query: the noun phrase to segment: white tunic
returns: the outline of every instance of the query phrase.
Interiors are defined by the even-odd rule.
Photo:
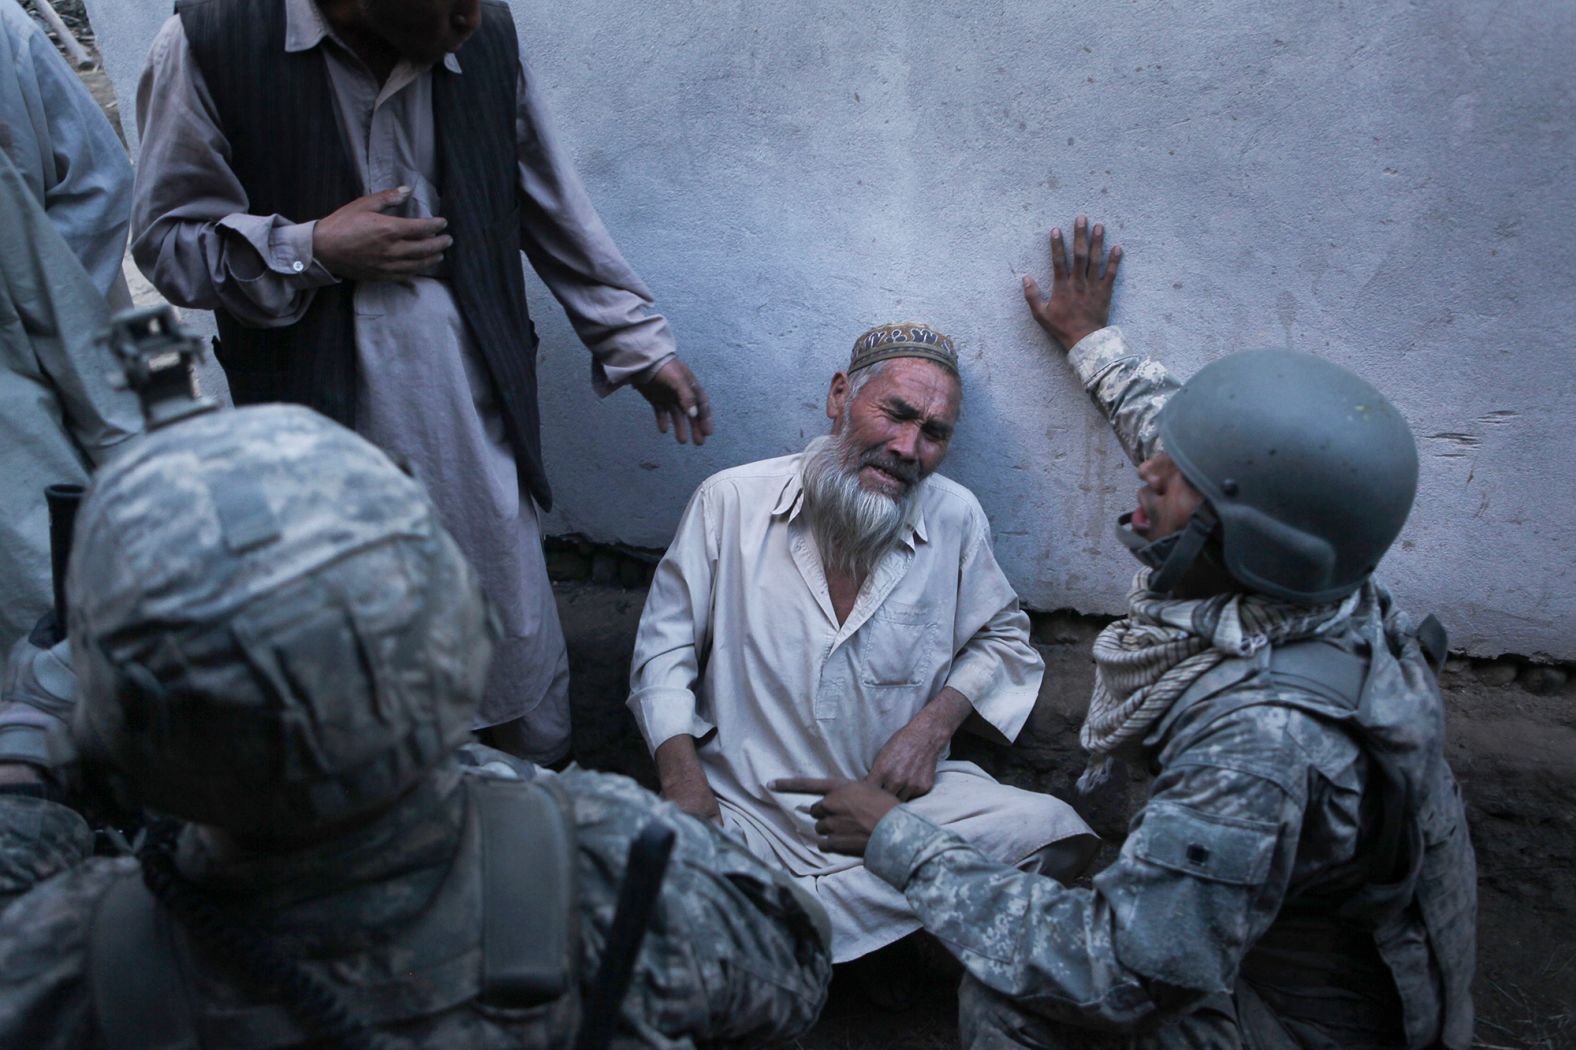
[[[790,776],[865,777],[881,747],[946,685],[968,698],[975,711],[1011,741],[1033,710],[1044,664],[1028,642],[1028,621],[992,553],[988,521],[971,492],[938,474],[927,479],[899,542],[873,569],[845,622],[838,624],[812,532],[802,515],[801,455],[732,468],[708,479],[692,499],[654,579],[636,638],[629,705],[651,750],[677,734],[692,735],[727,828],[759,854],[780,863],[826,906],[834,927],[834,961],[847,961],[894,940],[919,926],[901,895],[868,873],[857,858],[822,853],[802,796],[780,796],[764,788],[773,779]],[[1054,841],[1091,832],[1062,800],[998,784],[975,764],[942,758],[933,791],[909,805],[929,819],[957,831],[997,859],[1015,864]]]

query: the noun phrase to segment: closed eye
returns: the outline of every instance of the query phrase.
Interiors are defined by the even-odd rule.
[[[893,395],[884,400],[882,406],[884,413],[895,422],[903,423],[919,421],[923,432],[928,439],[940,443],[948,442],[953,432],[952,426],[934,419],[925,419],[924,414],[920,409],[900,397]]]

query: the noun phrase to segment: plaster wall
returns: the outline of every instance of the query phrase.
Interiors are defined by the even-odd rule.
[[[925,319],[955,336],[964,352],[966,414],[944,472],[974,489],[992,518],[999,558],[1029,606],[1116,613],[1134,566],[1111,532],[1136,483],[1115,441],[1022,309],[1020,274],[1048,277],[1044,233],[1084,209],[1126,247],[1115,316],[1133,343],[1185,375],[1232,349],[1275,345],[1324,354],[1365,374],[1396,401],[1413,425],[1423,461],[1419,500],[1400,542],[1380,570],[1410,608],[1437,611],[1468,651],[1576,659],[1576,439],[1566,415],[1576,393],[1573,81],[1576,5],[1538,0],[1279,4],[1250,0],[950,4],[927,0],[753,4],[736,0],[512,1],[525,52],[606,223],[655,294],[713,399],[719,432],[699,451],[657,437],[645,404],[630,391],[598,404],[583,351],[539,284],[532,284],[541,338],[545,446],[559,502],[548,528],[643,546],[664,546],[693,486],[715,469],[796,449],[824,427],[824,386],[860,330],[884,320]],[[167,0],[89,0],[90,12],[129,124],[136,77]]]

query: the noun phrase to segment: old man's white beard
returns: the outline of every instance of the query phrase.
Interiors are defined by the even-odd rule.
[[[910,508],[922,490],[923,479],[913,484],[902,498],[866,490],[859,482],[860,457],[839,438],[827,434],[813,439],[806,447],[803,471],[804,504],[820,553],[828,569],[864,577],[898,539]]]

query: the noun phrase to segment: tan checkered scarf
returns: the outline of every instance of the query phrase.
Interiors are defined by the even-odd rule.
[[[1152,569],[1138,572],[1128,596],[1129,616],[1107,626],[1093,643],[1097,680],[1079,739],[1091,758],[1078,783],[1080,791],[1090,790],[1107,780],[1114,757],[1135,752],[1143,738],[1182,693],[1205,673],[1227,658],[1250,656],[1266,646],[1317,636],[1343,623],[1358,605],[1362,588],[1338,602],[1309,607],[1257,594],[1235,593],[1194,600],[1171,599],[1147,589]]]

